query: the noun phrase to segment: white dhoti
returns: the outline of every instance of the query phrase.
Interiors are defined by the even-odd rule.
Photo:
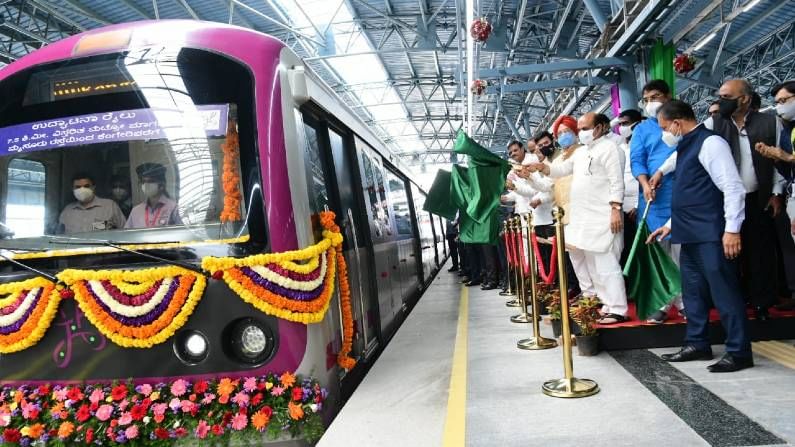
[[[603,304],[602,312],[626,316],[628,310],[624,280],[620,260],[623,242],[621,237],[616,237],[608,252],[597,252],[578,249],[571,249],[570,256],[575,272],[579,277],[581,290],[585,293],[577,266],[579,264],[584,269],[583,276],[587,275],[590,287]]]

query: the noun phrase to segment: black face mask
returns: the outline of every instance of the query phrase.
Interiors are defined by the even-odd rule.
[[[732,99],[720,98],[719,101],[719,113],[723,118],[728,119],[736,112],[739,107],[739,98]]]
[[[540,146],[539,150],[543,156],[548,157],[552,155],[554,151],[554,146],[550,145]]]

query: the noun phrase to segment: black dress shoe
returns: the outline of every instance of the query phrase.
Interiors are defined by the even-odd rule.
[[[499,292],[500,297],[501,296],[510,296],[512,295],[509,291],[508,289],[504,289]]]
[[[669,362],[682,362],[698,360],[710,360],[714,358],[711,350],[699,350],[692,346],[685,346],[675,353],[661,355],[662,359]]]
[[[477,286],[482,284],[482,281],[480,280],[472,280],[464,284],[468,287],[470,287]]]
[[[482,290],[494,290],[498,288],[498,285],[494,283],[484,283],[481,287]]]
[[[470,280],[467,276],[463,276],[461,280],[461,283],[467,284],[466,283],[470,282]]]
[[[454,266],[449,269],[448,268],[448,272],[456,272],[460,269],[456,266]]]
[[[735,356],[729,353],[725,353],[723,357],[716,363],[708,366],[707,368],[710,372],[717,373],[723,373],[734,372],[754,366],[753,357],[741,357]]]
[[[764,306],[757,306],[754,310],[755,318],[760,321],[766,321],[770,319],[770,316],[768,308]]]

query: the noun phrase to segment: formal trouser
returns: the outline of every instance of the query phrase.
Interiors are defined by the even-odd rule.
[[[447,235],[446,237],[449,249],[452,262],[452,267],[457,268],[460,266],[459,259],[458,243],[456,242],[457,235]]]
[[[703,350],[709,349],[709,312],[713,302],[718,311],[727,336],[726,341],[726,351],[737,356],[746,357],[751,355],[751,348],[747,326],[747,318],[744,301],[740,287],[737,262],[725,258],[722,241],[682,244],[681,255],[681,269],[683,298],[687,313],[687,324],[685,344]]]
[[[743,223],[741,233],[742,243],[741,262],[743,275],[742,280],[743,290],[750,304],[761,307],[770,307],[776,302],[774,289],[776,268],[775,259],[775,228],[772,217],[760,207],[760,199],[757,192],[746,194],[745,211],[745,219]]]
[[[795,220],[795,197],[790,196],[787,200],[786,210],[790,221]],[[795,243],[795,232],[792,231],[792,227],[790,225],[790,235],[792,238]]]
[[[509,278],[507,258],[507,254],[504,236],[500,236],[500,238],[497,245],[499,266],[499,283],[507,288]]]
[[[463,276],[470,277],[470,263],[468,254],[466,244],[459,240],[458,243],[459,260],[463,275]]]
[[[579,274],[578,267],[584,269],[583,275],[591,281],[590,287],[603,304],[602,312],[625,316],[628,310],[625,286],[621,266],[619,262],[623,239],[615,238],[614,242],[606,252],[597,252],[575,249],[570,250],[572,262]],[[584,293],[587,293],[583,286],[582,278],[578,277],[580,281],[580,286]]]
[[[680,266],[681,249],[681,245],[671,243],[670,239],[657,242],[671,258],[677,266]],[[672,305],[674,306],[681,311],[684,307],[682,296],[680,293],[660,310],[668,311]]]
[[[624,213],[624,227],[623,231],[624,237],[624,244],[621,255],[620,262],[622,266],[626,263],[629,253],[632,247],[637,230],[637,224],[636,219],[630,218],[628,213]]]
[[[467,243],[465,246],[466,256],[468,264],[468,278],[472,281],[478,281],[482,280],[484,269],[482,256],[478,244],[473,244]]]
[[[499,264],[498,253],[496,244],[478,244],[482,270],[482,281],[485,283],[496,283],[499,275]]]
[[[791,221],[795,219],[795,197],[790,197],[787,201],[787,212],[780,215],[776,218],[776,228],[787,288],[793,294],[795,294],[795,236],[792,232]]]

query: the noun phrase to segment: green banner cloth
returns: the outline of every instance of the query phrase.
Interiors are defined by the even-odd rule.
[[[497,244],[500,223],[498,211],[501,195],[504,189],[505,179],[511,167],[508,162],[484,148],[461,131],[455,140],[454,152],[468,156],[468,168],[453,164],[451,172],[439,170],[423,207],[424,210],[452,219],[454,215],[453,208],[459,212],[460,240],[467,243]],[[447,197],[443,194],[447,190]]]
[[[646,207],[646,209],[635,236],[632,247],[628,256],[623,273],[628,279],[629,286],[627,292],[628,296],[633,297],[636,303],[638,318],[643,320],[672,301],[672,299],[681,293],[681,277],[680,272],[676,264],[658,243],[644,244],[650,233],[646,224],[646,215],[651,205]]]
[[[427,212],[441,216],[449,220],[454,220],[459,208],[456,204],[452,202],[452,198],[450,193],[451,185],[451,174],[449,171],[439,170],[430,189],[427,194],[423,209]]]
[[[649,56],[649,61],[648,65],[649,71],[649,80],[660,79],[665,81],[670,86],[672,95],[675,94],[675,84],[676,74],[674,70],[674,60],[676,56],[676,48],[673,44],[664,45],[660,38],[652,47]]]

